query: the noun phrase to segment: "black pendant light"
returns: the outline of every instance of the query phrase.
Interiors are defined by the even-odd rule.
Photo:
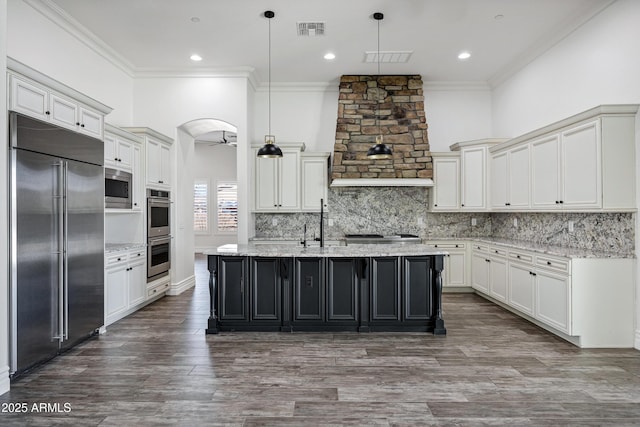
[[[373,18],[377,21],[377,74],[378,76],[376,88],[376,101],[377,107],[376,118],[378,126],[378,136],[376,136],[376,144],[367,150],[367,157],[370,159],[392,159],[392,152],[391,148],[383,143],[383,139],[380,122],[380,111],[379,102],[380,84],[379,80],[380,74],[380,22],[384,17],[383,13],[377,12],[373,14]]]
[[[264,15],[268,20],[269,24],[268,49],[268,131],[269,135],[265,135],[265,145],[258,150],[257,156],[265,158],[277,158],[283,156],[281,149],[275,144],[275,136],[271,134],[271,20],[275,15],[274,11],[264,11]]]

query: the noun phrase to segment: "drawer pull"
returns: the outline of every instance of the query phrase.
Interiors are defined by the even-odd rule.
[[[521,257],[520,255],[516,255],[516,256],[519,260]]]
[[[551,265],[553,264],[549,261],[547,261],[547,265]]]

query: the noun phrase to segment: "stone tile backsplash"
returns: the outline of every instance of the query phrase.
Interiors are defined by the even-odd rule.
[[[635,251],[635,215],[631,213],[438,213],[427,211],[429,189],[417,187],[356,187],[350,188],[330,188],[328,196],[329,209],[325,214],[325,239],[339,239],[346,234],[361,233],[393,234],[402,232],[416,234],[424,239],[486,237],[507,238],[543,244],[573,247],[582,249],[631,254]],[[319,236],[319,213],[268,214],[260,213],[255,215],[256,238],[302,239],[303,227],[307,224],[307,240]],[[569,221],[573,221],[574,232],[568,232]],[[476,226],[471,225],[472,218],[476,218]],[[514,227],[514,218],[518,225]]]

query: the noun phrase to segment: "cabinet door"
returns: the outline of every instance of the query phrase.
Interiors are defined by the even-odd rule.
[[[570,325],[570,284],[568,276],[539,270],[536,276],[536,283],[535,318],[566,333],[571,334]]]
[[[477,147],[462,150],[461,155],[462,180],[461,197],[461,208],[464,210],[480,210],[486,208],[486,147]]]
[[[294,287],[293,304],[294,310],[293,321],[316,321],[323,322],[325,318],[324,313],[324,278],[322,272],[322,258],[296,258]]]
[[[219,315],[221,321],[228,320],[248,320],[247,310],[248,302],[248,298],[245,280],[247,259],[243,257],[220,257],[218,273],[219,285],[218,289],[219,293]]]
[[[447,249],[449,255],[445,259],[445,270],[444,278],[445,280],[443,286],[468,286],[466,282],[466,256],[465,252],[455,252],[452,250]]]
[[[118,167],[122,169],[131,170],[132,166],[133,158],[133,148],[132,143],[118,138],[116,141],[116,145],[117,163]]]
[[[530,158],[529,145],[525,145],[514,149],[509,152],[508,171],[508,201],[510,209],[519,208],[529,208],[530,204]]]
[[[559,181],[559,147],[560,141],[557,135],[544,138],[531,143],[531,152],[532,206],[534,208],[560,208]]]
[[[255,156],[255,210],[265,212],[278,210],[278,193],[279,189],[278,168],[279,159],[267,158],[262,158]]]
[[[104,158],[105,166],[117,166],[117,140],[115,136],[109,134],[105,134],[103,139],[104,143]]]
[[[129,268],[129,306],[133,306],[144,301],[146,298],[146,266],[144,262],[144,257],[140,251],[140,255],[142,262],[133,263]],[[130,256],[136,257],[135,253]]]
[[[489,291],[489,262],[487,258],[484,254],[474,252],[472,256],[472,288],[488,294]]]
[[[563,133],[562,137],[562,185],[563,189],[562,206],[566,208],[596,208],[601,207],[602,192],[601,187],[601,147],[599,122],[595,121]]]
[[[172,182],[171,165],[170,147],[166,145],[161,143],[159,148],[160,150],[160,178],[158,183],[166,187],[170,187]]]
[[[132,208],[133,210],[138,211],[142,210],[145,205],[145,200],[144,179],[143,181],[144,172],[142,165],[142,154],[140,145],[134,144],[132,148],[133,153],[132,160],[132,177],[133,181]]]
[[[44,89],[31,84],[11,75],[11,98],[10,109],[42,120],[49,120],[50,111],[49,110],[48,92]]]
[[[105,311],[107,319],[112,316],[116,315],[128,308],[128,276],[127,265],[126,264],[106,270],[105,277],[106,288],[105,297],[106,304]]]
[[[534,311],[535,283],[531,265],[530,267],[512,263],[509,263],[509,283],[508,304],[520,311],[534,317]]]
[[[329,258],[327,262],[327,321],[357,321],[358,317],[358,285],[356,271],[356,261],[352,258]]]
[[[76,103],[60,97],[54,94],[50,94],[49,101],[50,121],[54,124],[72,130],[78,130],[78,124],[77,120],[78,112],[78,107]]]
[[[459,181],[460,167],[460,161],[456,158],[434,158],[433,163],[434,182],[433,195],[433,210],[456,210],[460,208],[460,185]]]
[[[370,321],[383,320],[400,320],[400,275],[398,257],[378,257],[371,259],[370,304],[371,308],[370,315]]]
[[[291,151],[283,150],[283,157],[278,159],[279,165],[279,176],[280,186],[278,208],[281,210],[295,211],[300,209],[300,159],[299,150]]]
[[[321,198],[324,204],[323,208],[327,207],[327,194],[328,180],[327,161],[327,157],[314,157],[312,158],[303,158],[301,162],[302,174],[301,209],[304,211],[320,211],[321,207],[320,202]]]
[[[147,182],[150,184],[158,184],[162,180],[161,169],[161,159],[160,142],[149,138],[148,137],[146,145],[146,168]]]
[[[503,209],[509,205],[508,192],[509,183],[508,162],[508,153],[506,152],[496,154],[492,155],[490,168],[491,174],[490,178],[491,186],[491,207],[496,208]]]
[[[403,320],[427,320],[431,318],[433,305],[432,299],[431,286],[432,279],[431,274],[431,259],[428,257],[403,257]]]
[[[103,115],[87,109],[80,106],[78,113],[78,120],[79,126],[78,131],[80,132],[99,139],[102,139],[104,130],[104,120]]]
[[[492,257],[489,260],[489,273],[490,295],[494,298],[505,303],[507,300],[507,266],[506,259],[502,258]]]
[[[280,321],[281,317],[281,293],[280,258],[252,258],[252,277],[251,284],[252,288],[251,297],[251,321],[270,320]]]

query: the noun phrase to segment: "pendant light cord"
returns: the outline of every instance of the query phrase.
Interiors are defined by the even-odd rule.
[[[378,131],[380,138],[379,143],[382,143],[382,137],[380,119],[380,105],[379,101],[380,95],[380,20],[377,20],[377,76],[378,74],[377,81],[377,94],[376,98],[377,102],[377,113]]]
[[[268,23],[268,131],[269,137],[270,139],[272,134],[271,131],[271,19],[269,16]]]

